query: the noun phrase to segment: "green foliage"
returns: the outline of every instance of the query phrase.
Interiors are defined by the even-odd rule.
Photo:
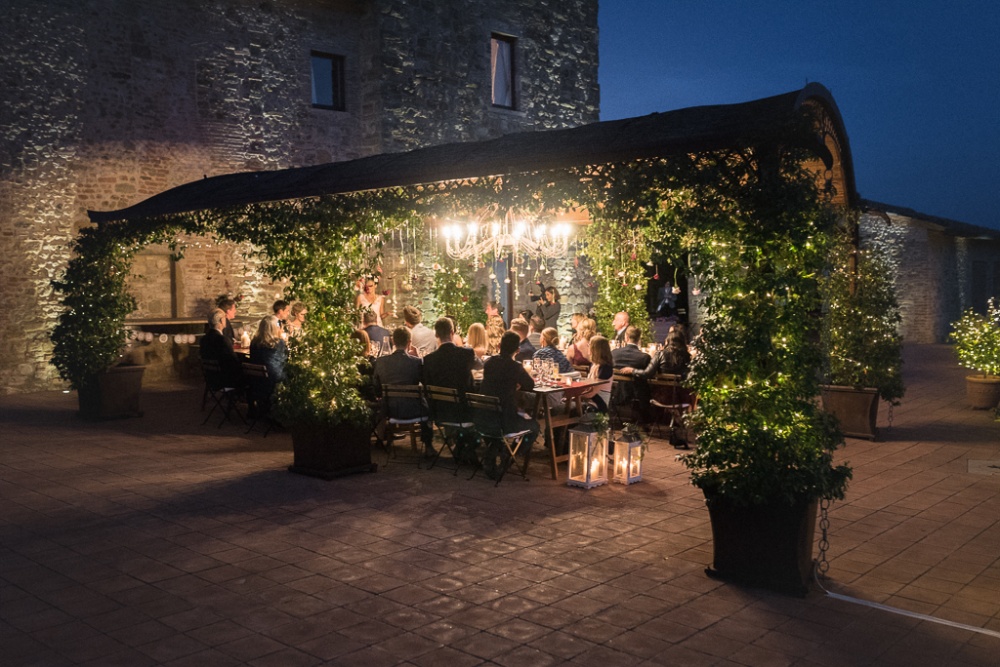
[[[961,366],[978,371],[985,376],[1000,376],[1000,307],[994,299],[989,300],[987,315],[978,314],[971,309],[965,311],[961,318],[952,324],[951,341],[955,343],[955,350]]]
[[[454,317],[459,330],[465,332],[473,322],[485,323],[486,319],[484,306],[487,296],[487,286],[475,284],[475,264],[448,258],[435,266],[431,291],[433,308],[437,317],[448,315]]]
[[[892,280],[892,271],[882,255],[876,250],[855,251],[846,237],[835,242],[832,254],[832,266],[828,276],[822,283],[826,312],[822,333],[828,383],[857,388],[877,388],[882,399],[897,404],[905,391],[902,378],[902,338],[897,331],[901,318]],[[856,258],[856,269],[852,271],[850,259]]]

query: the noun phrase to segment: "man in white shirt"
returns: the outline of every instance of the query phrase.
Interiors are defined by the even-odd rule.
[[[410,345],[419,357],[423,357],[437,349],[438,345],[438,340],[433,330],[421,323],[422,317],[420,310],[412,306],[406,306],[403,310],[403,316],[405,325],[410,331],[411,337],[411,341]]]

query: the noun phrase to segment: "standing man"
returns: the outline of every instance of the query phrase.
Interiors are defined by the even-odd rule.
[[[417,355],[422,358],[437,348],[437,340],[433,331],[428,327],[422,323],[422,314],[420,310],[415,307],[407,305],[403,310],[403,315],[405,326],[409,330],[411,337],[411,344]]]

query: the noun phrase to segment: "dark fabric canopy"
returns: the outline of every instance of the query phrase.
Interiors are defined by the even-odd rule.
[[[97,223],[248,204],[460,179],[612,163],[729,148],[744,139],[781,123],[808,101],[820,103],[839,134],[838,144],[848,147],[838,110],[828,90],[814,83],[801,90],[745,103],[696,107],[626,119],[600,122],[570,129],[516,133],[486,141],[448,144],[315,166],[272,171],[246,172],[212,177],[175,187],[130,207],[111,212],[88,212],[91,220]],[[848,153],[842,156],[848,200],[854,201],[853,171]],[[816,150],[829,166],[833,156],[818,142]]]

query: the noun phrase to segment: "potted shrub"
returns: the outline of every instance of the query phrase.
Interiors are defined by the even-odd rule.
[[[692,191],[692,205],[677,212],[696,233],[687,248],[705,295],[706,313],[697,342],[689,381],[699,397],[691,422],[698,448],[680,459],[690,471],[692,483],[704,492],[713,530],[713,566],[705,572],[723,579],[803,595],[811,578],[814,527],[820,499],[842,499],[852,470],[846,465],[834,463],[833,452],[843,442],[832,418],[820,411],[815,400],[822,357],[819,342],[820,278],[827,262],[834,216],[817,191],[814,180],[802,169],[803,153],[789,148],[790,142],[766,142],[702,160],[702,164],[717,164],[721,177],[707,179]]]
[[[81,416],[90,419],[107,419],[142,415],[139,399],[144,366],[130,363],[124,353],[129,341],[124,319],[135,310],[135,299],[126,291],[133,246],[98,228],[84,230],[76,242],[76,255],[69,263],[63,278],[52,283],[54,288],[63,294],[61,302],[65,309],[51,335],[54,348],[51,362],[77,392]],[[103,299],[95,299],[93,295],[102,295]]]
[[[822,331],[826,384],[820,387],[824,411],[836,417],[843,435],[874,440],[877,435],[877,416],[880,399],[897,406],[905,390],[902,378],[902,338],[897,331],[901,318],[892,280],[892,271],[882,255],[875,250],[855,251],[845,239],[836,244],[830,273],[822,285],[826,310]]]
[[[980,375],[966,377],[967,398],[971,407],[975,409],[996,408],[1000,399],[1000,308],[994,299],[989,299],[986,315],[977,313],[971,309],[967,310],[960,319],[953,323],[950,338],[955,345],[955,349],[960,365],[979,372]]]

